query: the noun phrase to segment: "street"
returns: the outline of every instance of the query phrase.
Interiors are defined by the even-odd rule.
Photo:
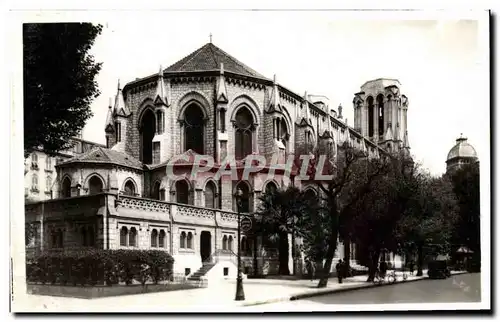
[[[374,288],[336,293],[309,298],[302,300],[282,302],[261,305],[254,307],[265,311],[280,310],[284,311],[288,309],[296,311],[302,306],[316,306],[324,304],[382,304],[405,303],[445,303],[468,302],[481,302],[481,273],[474,274],[466,274],[454,276],[444,280],[432,280],[428,279],[420,281],[379,287]]]

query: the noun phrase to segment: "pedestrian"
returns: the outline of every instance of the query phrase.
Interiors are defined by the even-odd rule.
[[[340,259],[336,266],[337,275],[339,284],[343,283],[342,282],[343,274],[343,264],[342,259]]]
[[[413,275],[414,269],[414,261],[412,260],[410,260],[409,265],[410,275]]]
[[[343,267],[342,272],[343,270],[343,278],[345,279],[350,276],[349,273],[349,267],[348,262],[345,257],[343,261]]]

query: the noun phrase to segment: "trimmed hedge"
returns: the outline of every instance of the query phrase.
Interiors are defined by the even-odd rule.
[[[26,268],[27,281],[37,283],[81,286],[90,285],[115,285],[121,283],[131,285],[136,281],[144,285],[150,281],[156,284],[162,281],[173,279],[173,266],[174,260],[171,255],[166,252],[158,250],[112,250],[90,249],[79,249],[81,250],[49,251],[43,253],[27,263]]]

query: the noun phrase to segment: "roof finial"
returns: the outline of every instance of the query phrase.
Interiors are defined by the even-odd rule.
[[[163,75],[163,69],[161,64],[160,63],[159,70],[159,76],[162,77]]]
[[[276,83],[276,74],[274,74],[273,78],[273,82]]]
[[[109,97],[109,104],[108,106],[111,110],[112,106],[112,97]]]
[[[212,43],[212,33],[209,34],[210,43]]]
[[[118,89],[119,91],[121,87],[120,86],[120,79],[118,79],[118,87],[117,85]]]

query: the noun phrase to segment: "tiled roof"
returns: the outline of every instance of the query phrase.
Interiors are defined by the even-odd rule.
[[[123,166],[142,170],[144,167],[142,163],[138,160],[133,157],[121,152],[111,150],[106,148],[100,147],[96,147],[91,150],[78,156],[76,156],[66,161],[61,163],[61,165],[65,164],[76,163],[83,163],[87,162],[92,163],[115,164]]]
[[[236,59],[211,43],[208,43],[187,56],[165,69],[165,72],[187,72],[202,71],[219,70],[222,62],[225,71],[231,72],[247,76],[267,79],[267,78],[240,62]]]

